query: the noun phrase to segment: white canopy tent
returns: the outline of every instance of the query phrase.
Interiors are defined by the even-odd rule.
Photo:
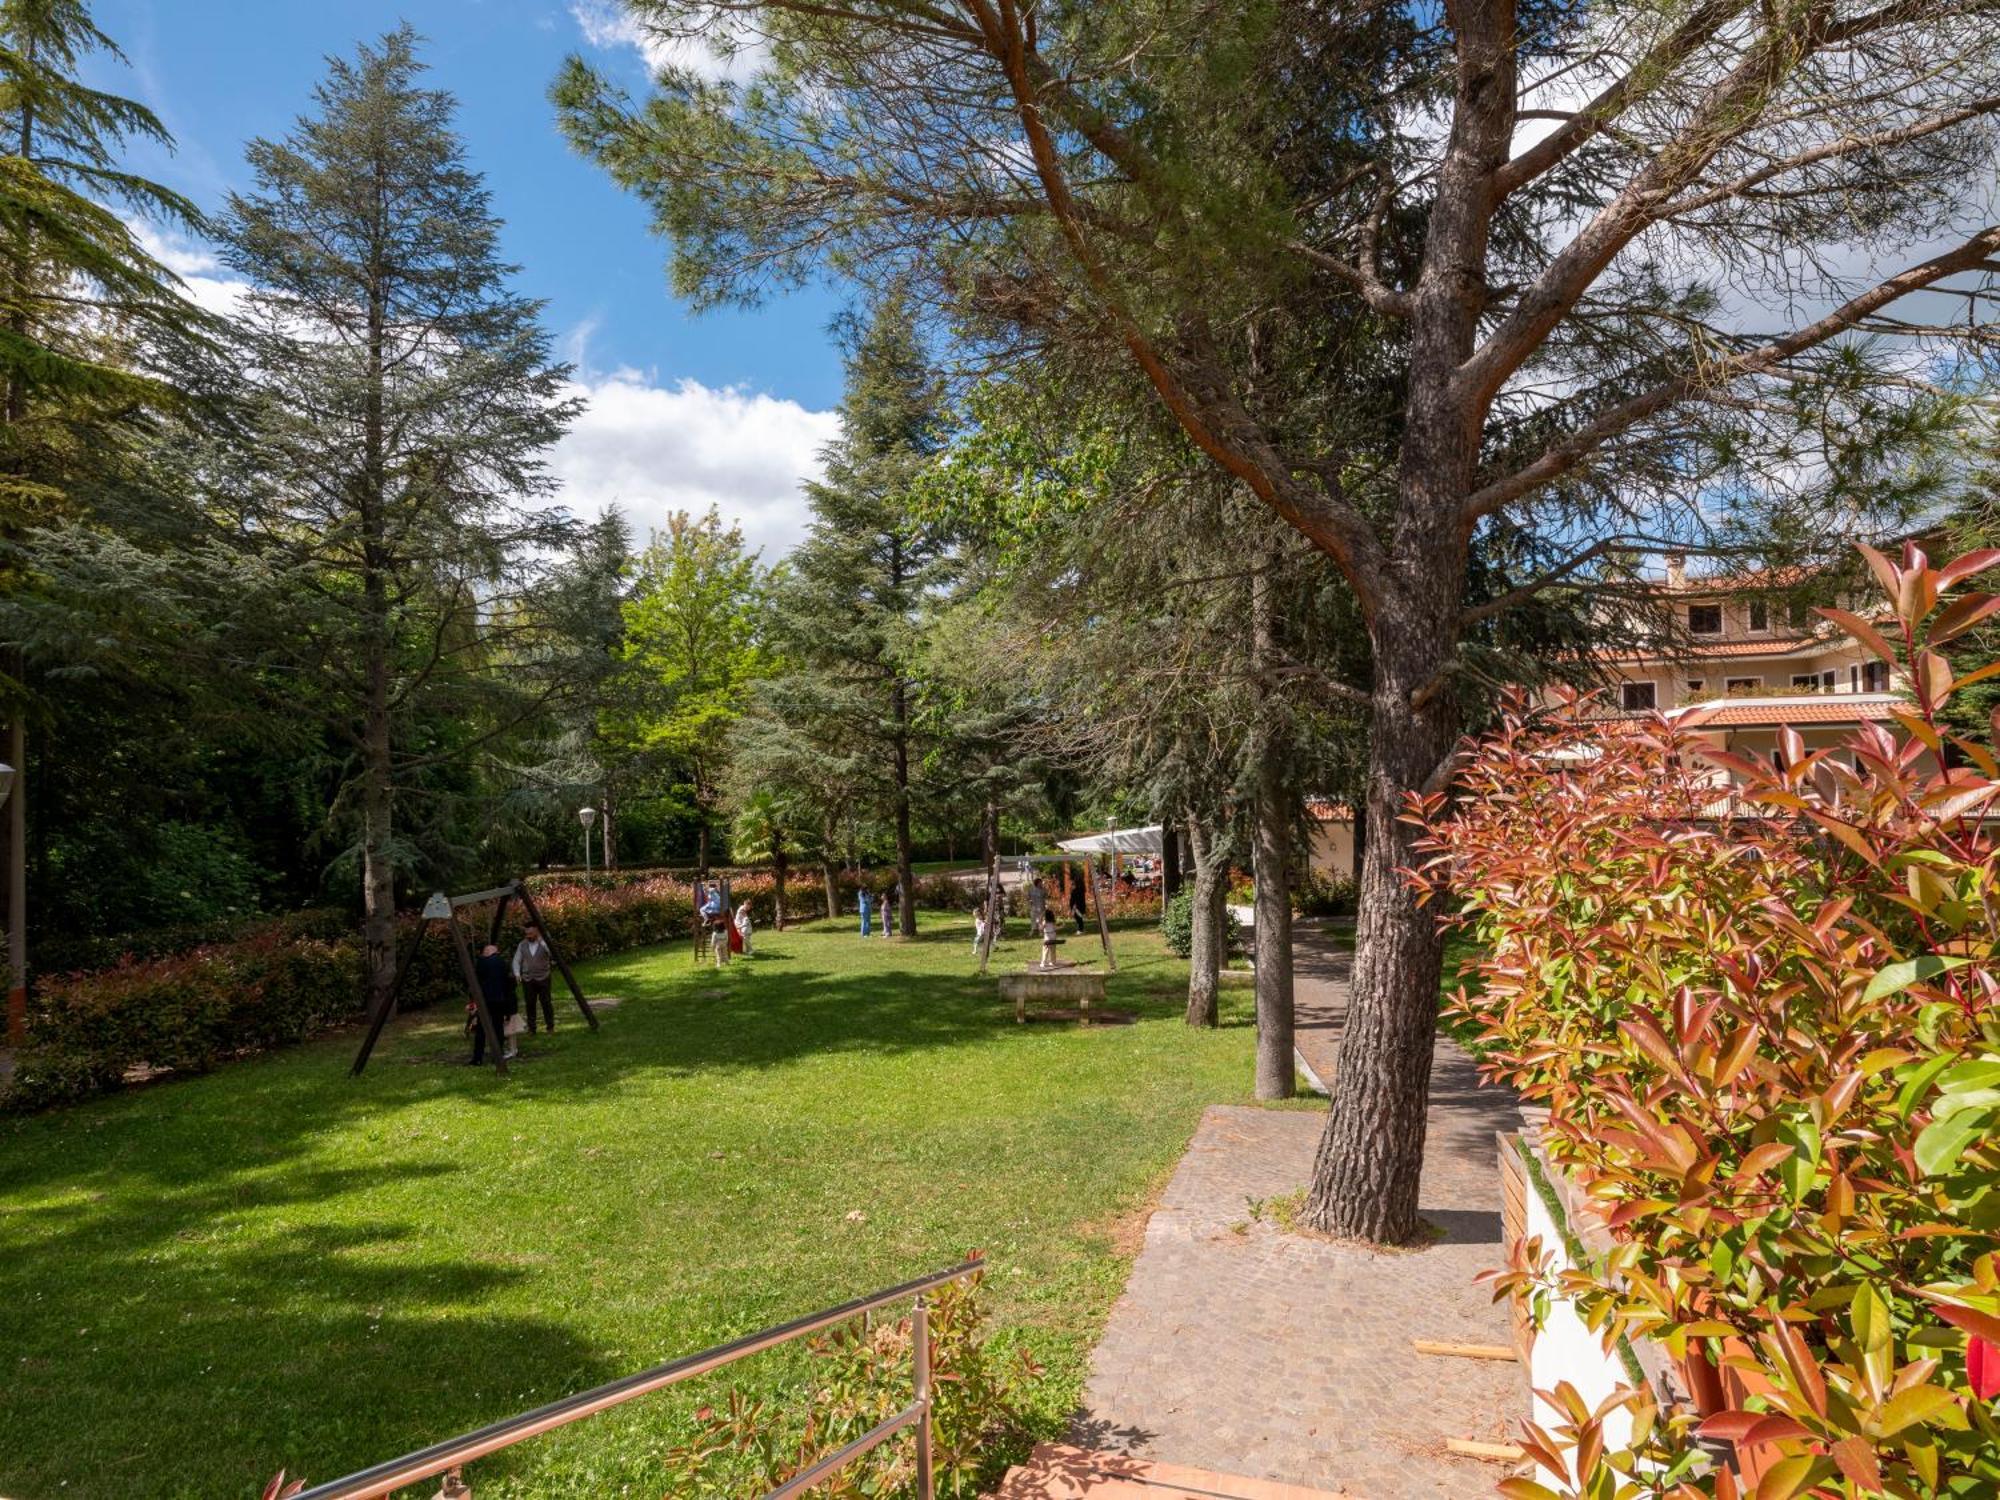
[[[1058,847],[1067,853],[1079,855],[1120,854],[1162,854],[1164,849],[1162,825],[1123,829],[1058,841]]]

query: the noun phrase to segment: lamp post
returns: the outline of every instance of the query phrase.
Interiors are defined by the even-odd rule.
[[[578,818],[583,830],[586,891],[591,888],[590,837],[591,829],[598,812],[594,807],[585,806],[578,809]]]

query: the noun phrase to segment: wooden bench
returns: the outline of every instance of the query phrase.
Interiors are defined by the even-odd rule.
[[[1091,1003],[1105,1000],[1105,976],[1103,972],[1069,966],[1050,970],[1031,968],[999,976],[1001,999],[1013,1001],[1017,1023],[1026,1023],[1029,1000],[1077,1007],[1085,1024],[1089,1023]]]

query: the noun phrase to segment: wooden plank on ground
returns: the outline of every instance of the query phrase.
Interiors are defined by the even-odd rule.
[[[1518,1462],[1526,1457],[1525,1450],[1518,1445],[1486,1442],[1451,1437],[1446,1443],[1447,1451],[1456,1455],[1494,1462]]]
[[[1510,1346],[1500,1345],[1412,1339],[1413,1349],[1419,1354],[1505,1361],[1515,1361],[1518,1355]]]

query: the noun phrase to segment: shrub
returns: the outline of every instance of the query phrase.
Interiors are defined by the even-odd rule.
[[[1346,876],[1330,876],[1309,870],[1300,875],[1293,885],[1292,902],[1294,911],[1302,916],[1323,917],[1351,915],[1357,910],[1358,888],[1353,878]]]
[[[719,1410],[703,1407],[697,1436],[666,1453],[670,1494],[759,1494],[769,1492],[904,1408],[911,1398],[913,1322],[907,1318],[871,1324],[858,1319],[810,1341],[812,1390],[777,1407],[732,1388]],[[989,1488],[1013,1450],[1026,1446],[1021,1400],[1026,1384],[1042,1373],[1023,1351],[1001,1358],[988,1349],[983,1336],[982,1273],[932,1292],[929,1319],[934,1401],[932,1421],[934,1493],[949,1500],[969,1500]],[[890,1496],[915,1493],[914,1455],[909,1441],[893,1439],[853,1462],[832,1482],[834,1493],[852,1496]]]
[[[152,958],[129,958],[101,971],[47,977],[36,987],[27,1041],[3,1101],[8,1108],[34,1110],[117,1088],[135,1072],[201,1073],[235,1057],[283,1046],[364,1016],[366,963],[358,930],[337,913],[311,912],[258,925],[237,938]],[[646,945],[692,938],[694,914],[692,886],[662,876],[603,889],[536,881],[533,892],[560,951],[572,962]],[[398,999],[405,1010],[464,999],[460,967],[449,942],[435,933],[414,955]],[[775,880],[768,873],[739,876],[731,896],[752,902],[753,919],[767,926],[772,921]],[[789,882],[793,910],[814,913],[823,899],[816,878]],[[527,913],[516,903],[500,939],[509,946],[518,939]],[[400,918],[397,944],[402,952],[415,917]]]
[[[949,874],[936,874],[916,880],[916,899],[922,909],[949,912],[971,912],[978,909],[984,897],[984,885],[977,882],[962,882]]]
[[[1560,1291],[1607,1340],[1644,1335],[1681,1363],[1700,1410],[1662,1413],[1648,1391],[1623,1390],[1595,1412],[1557,1391],[1571,1418],[1556,1434],[1530,1427],[1525,1446],[1564,1496],[1989,1495],[2000,1491],[2000,1013],[1993,957],[2000,938],[2000,853],[1982,821],[2000,796],[2000,769],[1990,748],[1940,732],[1945,699],[1994,665],[1954,682],[1939,648],[2000,604],[1976,594],[1936,609],[1941,591],[2000,560],[1985,552],[1937,569],[1912,548],[1899,566],[1867,553],[1894,604],[1890,635],[1847,613],[1823,611],[1883,658],[1906,660],[1916,695],[1893,731],[1870,724],[1840,751],[1812,750],[1784,731],[1779,768],[1710,749],[1692,732],[1660,719],[1623,734],[1572,715],[1541,723],[1517,700],[1459,777],[1454,798],[1417,799],[1429,839],[1419,890],[1456,899],[1479,947],[1481,991],[1454,1001],[1490,1049],[1484,1071],[1550,1111],[1543,1147],[1603,1215],[1613,1250],[1554,1279],[1539,1244],[1526,1242],[1494,1283],[1539,1305]],[[1618,1404],[1635,1419],[1628,1447],[1607,1450],[1602,1419]],[[1754,817],[1727,819],[1717,773],[1733,774]],[[1556,1492],[1514,1479],[1518,1498]]]
[[[1183,885],[1181,889],[1161,907],[1159,920],[1162,936],[1170,950],[1182,959],[1192,958],[1193,893],[1191,885]],[[1241,951],[1241,929],[1234,915],[1225,906],[1222,917],[1222,930],[1225,956]]]

